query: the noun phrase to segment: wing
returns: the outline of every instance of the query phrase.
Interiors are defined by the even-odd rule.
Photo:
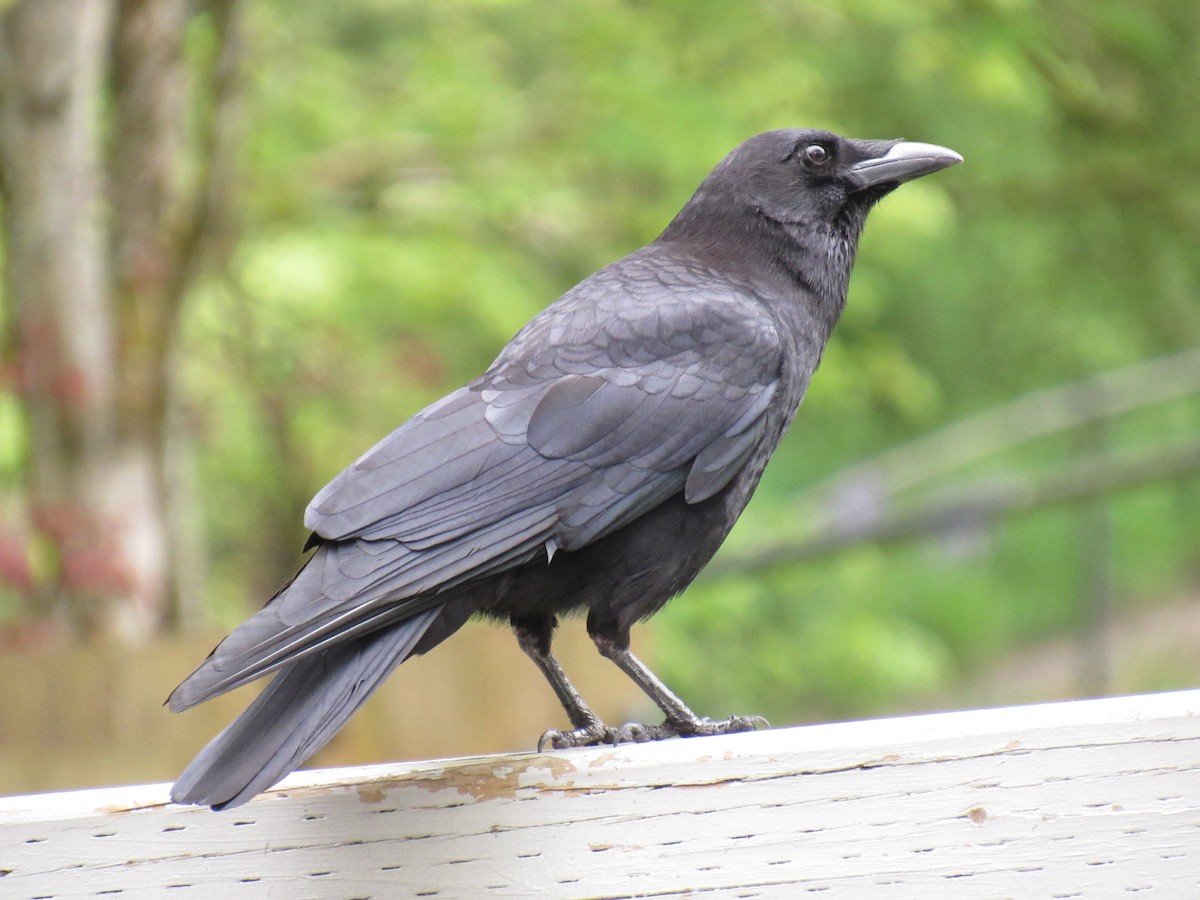
[[[479,563],[492,557],[491,538],[507,538],[518,522],[544,529],[539,538],[571,551],[604,536],[681,489],[692,504],[711,497],[731,481],[761,439],[782,366],[782,348],[773,320],[756,298],[728,287],[663,284],[661,263],[635,255],[583,282],[524,328],[480,379],[420,413],[373,448],[317,495],[307,511],[306,524],[325,540],[394,540],[431,558],[467,541]]]
[[[712,497],[735,476],[762,438],[783,355],[773,321],[754,297],[729,289],[676,289],[662,282],[659,265],[639,265],[636,254],[583,282],[527,325],[481,378],[425,409],[372,448],[316,495],[304,522],[323,542],[310,562],[276,598],[223,642],[205,664],[214,676],[172,705],[191,705],[336,641],[413,616],[442,603],[439,593],[561,550],[575,550],[618,530],[681,490],[692,504]]]

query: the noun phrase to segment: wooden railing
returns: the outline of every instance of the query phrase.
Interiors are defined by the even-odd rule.
[[[299,773],[242,808],[223,813],[169,805],[165,784],[0,799],[0,896],[7,898],[99,896],[134,897],[663,897],[1200,897],[1200,691],[1173,693],[802,727],[731,736],[536,754],[522,754]]]

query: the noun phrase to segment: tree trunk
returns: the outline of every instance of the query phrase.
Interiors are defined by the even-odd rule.
[[[121,0],[118,5],[112,47],[113,122],[109,174],[111,208],[112,290],[117,330],[118,377],[115,400],[116,439],[114,453],[124,505],[125,555],[134,561],[138,578],[125,610],[132,611],[139,624],[157,626],[169,617],[174,604],[166,468],[168,406],[172,390],[171,353],[187,278],[184,236],[189,233],[191,212],[181,170],[185,152],[186,80],[182,47],[188,14],[184,0]]]
[[[107,49],[110,4],[102,0],[44,0],[18,3],[4,15],[0,37],[0,152],[6,224],[6,289],[17,346],[15,372],[29,427],[28,506],[31,523],[54,552],[56,577],[40,584],[34,595],[36,612],[48,615],[61,599],[74,622],[85,626],[94,618],[96,595],[118,595],[128,588],[129,574],[111,548],[118,533],[106,487],[114,439],[115,355],[107,282],[98,110]]]
[[[210,79],[213,97],[201,121],[199,151],[190,157],[186,129],[190,88],[183,48],[191,7],[183,0],[20,0],[0,18],[0,182],[4,198],[7,292],[16,339],[15,372],[29,427],[27,506],[38,546],[52,548],[32,600],[36,615],[67,619],[78,630],[141,635],[177,617],[177,560],[197,558],[177,546],[187,531],[171,513],[171,488],[187,479],[167,478],[172,360],[180,306],[217,225],[227,223],[235,81],[237,0],[212,0],[207,6],[218,41]],[[109,101],[112,128],[102,129],[100,111]]]

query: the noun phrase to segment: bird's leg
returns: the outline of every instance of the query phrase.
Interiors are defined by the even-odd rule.
[[[728,734],[753,730],[768,726],[767,720],[758,716],[736,716],[720,721],[699,717],[629,650],[627,641],[620,641],[606,635],[593,633],[592,638],[601,654],[615,663],[664,713],[665,721],[657,725],[630,723],[617,730],[613,743],[629,741],[644,742],[679,736],[683,737]]]
[[[551,639],[555,623],[553,617],[519,619],[514,617],[511,622],[520,647],[539,669],[550,684],[573,726],[571,731],[550,730],[544,733],[538,741],[538,751],[542,752],[547,746],[559,749],[615,742],[617,730],[603,723],[584,701],[580,693],[571,682],[550,649]]]

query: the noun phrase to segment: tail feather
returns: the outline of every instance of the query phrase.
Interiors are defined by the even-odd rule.
[[[300,659],[283,668],[256,700],[231,724],[202,750],[175,784],[170,797],[174,803],[208,805],[217,810],[238,806],[283,778],[323,746],[394,669],[409,656],[441,612],[438,606],[391,626]]]

